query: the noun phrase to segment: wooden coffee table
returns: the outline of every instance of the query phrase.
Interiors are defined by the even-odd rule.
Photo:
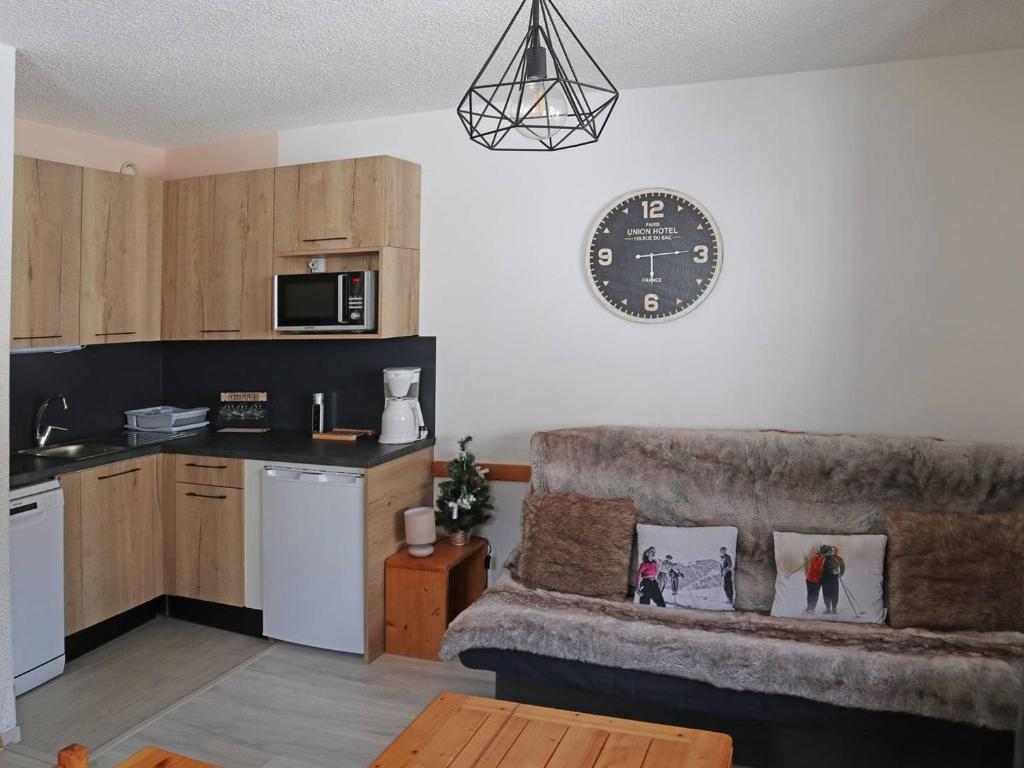
[[[547,768],[729,768],[732,764],[732,739],[727,735],[493,700],[448,692],[440,694],[372,764],[371,768]]]
[[[147,747],[125,761],[119,764],[118,768],[218,768],[217,766],[161,750],[154,747]],[[79,744],[72,744],[62,750],[58,756],[58,768],[88,768],[88,753],[86,748]]]

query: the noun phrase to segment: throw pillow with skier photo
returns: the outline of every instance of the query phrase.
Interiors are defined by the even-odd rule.
[[[733,610],[735,597],[735,551],[737,530],[731,527],[686,528],[639,524],[637,528],[638,558],[636,571],[633,575],[634,601],[640,604],[661,607],[681,607],[714,610]]]
[[[808,618],[860,622],[882,622],[885,617],[882,590],[883,568],[886,537],[875,535],[812,535],[775,532],[775,545],[777,573],[775,598],[772,609],[772,616]]]

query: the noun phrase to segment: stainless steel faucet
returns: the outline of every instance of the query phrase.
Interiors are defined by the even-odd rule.
[[[69,409],[67,398],[61,394],[56,394],[43,401],[37,412],[35,422],[35,442],[37,447],[44,447],[49,439],[53,430],[64,431],[68,431],[68,428],[54,425],[50,425],[43,428],[42,421],[45,411],[51,403],[57,400],[61,402],[64,412]]]

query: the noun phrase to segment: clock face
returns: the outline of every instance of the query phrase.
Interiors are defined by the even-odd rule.
[[[679,318],[697,307],[714,287],[722,266],[722,249],[720,232],[710,214],[697,202],[681,193],[665,189],[645,189],[628,194],[611,205],[598,219],[590,235],[585,254],[585,265],[591,285],[598,297],[617,314],[638,322],[663,322]]]

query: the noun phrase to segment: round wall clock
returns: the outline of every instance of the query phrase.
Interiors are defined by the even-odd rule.
[[[696,308],[713,289],[722,268],[722,245],[720,232],[712,217],[700,203],[682,193],[666,189],[652,188],[629,193],[616,201],[600,214],[590,234],[585,254],[585,264],[590,283],[596,295],[615,313],[637,322],[663,322],[679,318]]]

